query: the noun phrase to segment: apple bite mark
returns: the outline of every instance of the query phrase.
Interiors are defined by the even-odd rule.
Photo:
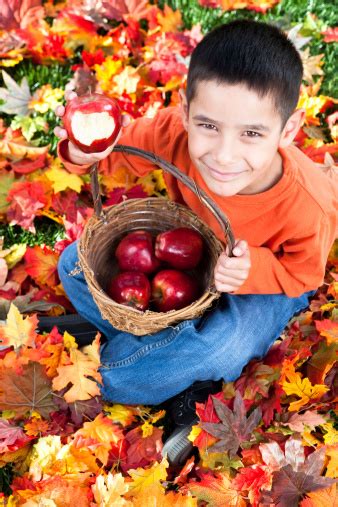
[[[71,120],[71,126],[73,134],[79,143],[89,146],[98,139],[102,139],[103,142],[112,135],[116,126],[116,122],[107,112],[84,114],[79,111],[76,111]]]

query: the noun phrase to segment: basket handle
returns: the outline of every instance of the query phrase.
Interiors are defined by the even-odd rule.
[[[197,186],[194,180],[180,171],[172,164],[152,153],[135,147],[123,145],[116,145],[112,151],[126,153],[133,155],[139,156],[149,161],[158,166],[164,171],[172,175],[185,184],[194,194],[198,196],[201,201],[215,217],[220,225],[227,241],[228,255],[232,257],[232,251],[234,247],[235,241],[234,235],[228,218],[205,192]],[[103,212],[102,201],[101,199],[98,178],[98,162],[92,165],[90,170],[91,180],[91,188],[93,196],[94,210],[98,218],[103,218]]]

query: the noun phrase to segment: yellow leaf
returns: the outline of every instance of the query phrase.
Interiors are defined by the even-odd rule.
[[[336,445],[332,447],[327,447],[326,451],[326,455],[329,459],[328,463],[327,464],[326,474],[325,474],[327,477],[338,478],[338,445]]]
[[[126,500],[121,496],[128,492],[128,485],[120,472],[114,475],[110,472],[106,475],[100,475],[97,477],[95,482],[92,486],[92,490],[96,504],[102,507],[119,507],[130,506],[133,504]]]
[[[165,457],[160,463],[156,462],[151,468],[145,469],[141,468],[133,469],[128,470],[128,474],[132,477],[132,481],[130,484],[130,489],[126,495],[127,497],[141,495],[146,494],[147,490],[155,491],[160,490],[164,491],[164,487],[160,482],[166,480],[167,476],[166,468],[170,465]]]
[[[133,422],[135,418],[135,414],[132,408],[124,405],[119,404],[115,404],[112,406],[104,405],[103,410],[108,413],[107,417],[113,421],[119,423],[123,426],[127,426]]]
[[[81,348],[82,353],[86,354],[88,358],[89,358],[95,363],[99,365],[100,363],[100,333],[98,332],[95,337],[95,338],[91,344]]]
[[[324,437],[324,441],[326,445],[334,445],[338,444],[338,431],[334,428],[332,423],[331,422],[327,422],[321,425],[321,426],[325,431]]]
[[[8,346],[12,345],[16,348],[23,346],[34,346],[36,334],[35,331],[37,327],[37,319],[36,315],[30,316],[24,318],[16,307],[12,302],[7,317],[6,324],[0,327],[0,344]]]
[[[113,84],[112,89],[112,93],[116,94],[119,96],[124,93],[131,94],[136,93],[138,84],[140,80],[140,76],[137,72],[135,68],[130,66],[126,66],[119,74],[115,75],[112,82]]]
[[[67,350],[76,349],[78,348],[78,345],[74,337],[71,335],[66,331],[65,331],[63,335],[64,346]]]
[[[46,172],[47,178],[52,182],[52,186],[55,193],[57,193],[65,190],[68,188],[80,193],[83,183],[82,179],[78,175],[69,173],[68,171],[54,167],[50,169]]]
[[[115,171],[110,175],[103,174],[101,177],[101,184],[104,185],[105,189],[109,192],[116,188],[122,187],[128,189],[132,187],[135,183],[137,177],[130,172],[126,167],[121,166],[113,170]]]
[[[27,244],[14,244],[6,251],[8,252],[4,257],[8,267],[8,269],[12,269],[17,263],[21,261],[25,253],[27,248]],[[2,256],[0,250],[0,257]]]
[[[65,393],[63,398],[69,403],[79,400],[87,400],[95,396],[100,394],[98,383],[102,383],[102,379],[98,369],[100,362],[95,360],[91,357],[74,348],[70,349],[70,359],[72,364],[61,366],[57,368],[58,376],[53,379],[53,390],[60,390],[67,387],[70,382],[71,386]]]
[[[196,441],[195,440],[199,435],[202,431],[202,427],[201,429],[200,427],[196,425],[194,426],[193,426],[191,431],[188,437],[188,441],[189,440],[192,442]]]
[[[56,435],[50,435],[45,437],[41,437],[38,441],[33,447],[31,456],[30,467],[29,472],[33,480],[40,481],[43,476],[44,470],[50,467],[57,458],[56,457],[62,446],[61,441],[61,437]]]
[[[153,428],[154,428],[152,424],[148,421],[147,421],[141,426],[142,432],[142,437],[145,438],[146,438],[152,435],[153,433]]]
[[[165,410],[161,410],[157,412],[151,417],[151,423],[154,424],[164,417],[166,413],[166,411]]]
[[[308,378],[301,378],[301,374],[295,371],[295,368],[293,364],[288,364],[284,369],[283,373],[286,379],[282,383],[282,387],[287,395],[295,395],[299,397],[299,400],[291,402],[289,407],[289,411],[298,411],[302,407],[310,402],[319,398],[330,389],[327,385],[318,384],[312,385]]]
[[[94,69],[96,73],[96,77],[103,91],[109,91],[111,84],[111,80],[118,72],[122,66],[122,62],[119,60],[114,60],[112,56],[108,56],[101,65],[94,65]]]
[[[172,32],[177,33],[183,24],[180,10],[178,9],[175,11],[165,4],[163,15],[160,10],[157,15],[157,19],[162,28],[162,32]]]
[[[50,84],[46,84],[37,89],[34,94],[28,105],[29,109],[33,109],[38,112],[43,114],[50,110],[54,111],[58,105],[62,104],[62,99],[64,95],[64,90],[57,88],[52,88]]]

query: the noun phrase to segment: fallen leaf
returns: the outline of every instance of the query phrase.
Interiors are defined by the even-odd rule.
[[[31,347],[35,346],[36,331],[38,324],[38,320],[36,315],[23,317],[16,306],[12,303],[10,307],[5,325],[0,326],[0,341],[1,345],[12,346],[16,349],[23,346]]]
[[[45,419],[49,419],[49,413],[56,409],[54,403],[50,381],[46,375],[43,366],[34,362],[30,362],[27,366],[23,366],[23,373],[19,376],[13,369],[7,368],[0,368],[0,410],[13,410],[18,418],[23,416],[28,412],[31,414],[36,411]]]
[[[208,448],[209,452],[220,452],[229,451],[229,456],[233,458],[236,454],[241,443],[249,440],[253,431],[259,423],[262,415],[259,407],[252,412],[248,418],[246,416],[246,411],[243,400],[239,392],[237,390],[234,402],[234,410],[232,411],[223,403],[213,396],[213,402],[215,410],[221,422],[219,423],[200,423],[200,427],[218,439],[218,442]]]

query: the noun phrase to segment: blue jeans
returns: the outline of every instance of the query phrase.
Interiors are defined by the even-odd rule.
[[[181,322],[173,328],[167,328],[152,335],[138,336],[117,330],[106,320],[102,319],[100,312],[90,293],[82,272],[70,275],[78,260],[77,243],[73,243],[65,249],[59,260],[59,275],[67,295],[80,315],[92,323],[106,336],[108,341],[102,345],[100,370],[103,380],[102,394],[105,399],[116,403],[135,404],[158,404],[177,394],[196,381],[224,379],[225,382],[237,379],[245,366],[252,358],[262,358],[281,333],[293,315],[308,306],[308,299],[315,291],[308,292],[299,297],[291,298],[283,294],[273,295],[235,295],[223,294],[215,308],[207,312],[200,318]]]

